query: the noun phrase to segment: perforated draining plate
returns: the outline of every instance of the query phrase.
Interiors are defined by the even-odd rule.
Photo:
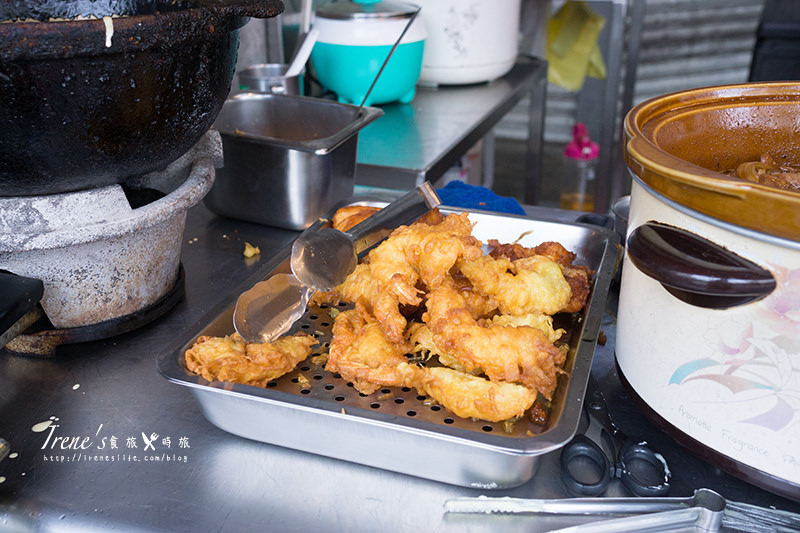
[[[488,433],[498,433],[504,436],[529,437],[547,429],[547,424],[534,423],[525,417],[512,424],[498,423],[462,418],[453,414],[431,398],[419,394],[415,389],[407,387],[385,387],[369,395],[362,394],[350,383],[337,373],[332,373],[324,369],[325,358],[331,341],[333,320],[330,315],[334,307],[340,310],[351,309],[352,305],[343,303],[337,306],[319,306],[311,305],[304,315],[293,327],[290,333],[301,331],[314,336],[319,342],[311,356],[293,371],[267,384],[267,388],[338,404],[344,409],[356,407],[395,417],[404,417],[436,424]],[[418,364],[427,365],[439,364],[434,360],[422,361],[414,359]],[[550,402],[540,396],[539,402],[544,407]],[[570,328],[565,322],[560,327]]]

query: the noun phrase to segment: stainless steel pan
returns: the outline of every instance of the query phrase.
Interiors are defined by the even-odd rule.
[[[532,220],[521,217],[471,212],[470,219],[476,222],[475,235],[484,242],[492,237],[510,243],[525,234],[520,242],[527,246],[554,239],[578,255],[577,261],[595,270],[594,289],[583,315],[558,317],[558,326],[567,328],[571,349],[545,424],[539,426],[526,419],[520,421],[507,433],[502,424],[462,419],[418,396],[414,390],[387,388],[367,397],[360,394],[344,380],[323,370],[310,359],[292,372],[262,388],[230,383],[209,382],[184,370],[183,353],[201,335],[224,335],[233,333],[232,316],[236,298],[243,291],[274,272],[289,272],[288,248],[173,343],[158,358],[158,370],[166,379],[190,389],[206,418],[221,429],[251,439],[452,484],[490,489],[510,488],[522,484],[534,475],[541,455],[560,447],[573,437],[580,419],[581,404],[618,255],[617,236],[607,228]],[[330,309],[312,308],[294,327],[317,335],[323,348],[330,339]]]

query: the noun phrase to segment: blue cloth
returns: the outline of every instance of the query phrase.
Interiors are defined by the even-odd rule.
[[[472,185],[459,181],[453,181],[436,191],[444,205],[455,207],[468,208],[512,214],[525,215],[525,211],[517,200],[513,198],[500,196],[485,187]]]

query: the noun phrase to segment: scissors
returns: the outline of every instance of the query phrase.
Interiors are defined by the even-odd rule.
[[[671,473],[663,456],[650,448],[647,442],[628,438],[611,421],[604,397],[591,375],[587,387],[584,405],[590,423],[584,434],[578,434],[562,449],[561,460],[561,470],[564,481],[569,489],[578,494],[594,496],[604,493],[613,479],[619,478],[632,493],[638,496],[658,496],[667,494],[670,489]]]

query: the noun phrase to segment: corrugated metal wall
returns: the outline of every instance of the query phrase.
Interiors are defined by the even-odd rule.
[[[633,104],[668,92],[708,85],[743,82],[747,80],[758,24],[765,0],[645,0],[641,37],[633,96]],[[575,94],[550,84],[547,93],[544,142],[564,143],[569,140],[572,125],[578,120]],[[496,132],[499,137],[518,139],[527,138],[527,101],[523,101],[498,127]],[[564,2],[553,1],[553,13]],[[623,116],[627,109],[621,109]]]
[[[634,96],[635,103],[663,93],[695,87],[747,81],[758,26],[764,1],[759,0],[647,0]]]

